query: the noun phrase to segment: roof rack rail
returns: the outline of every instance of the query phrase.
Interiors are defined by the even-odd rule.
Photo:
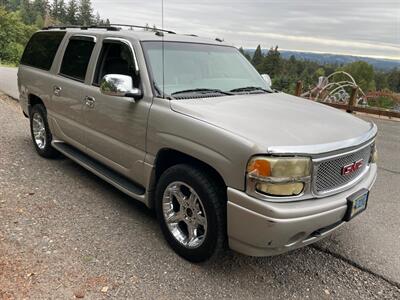
[[[53,26],[49,26],[42,28],[42,30],[61,29],[61,30],[70,29],[79,29],[83,30],[94,29],[105,29],[108,31],[119,31],[120,29],[119,27],[109,26],[104,26],[92,25],[88,26],[72,25],[57,25]]]
[[[110,24],[110,26],[123,27],[128,27],[132,29],[135,28],[146,29],[150,31],[159,32],[164,32],[172,34],[176,34],[176,32],[168,30],[156,28],[157,27],[142,26],[126,24]]]

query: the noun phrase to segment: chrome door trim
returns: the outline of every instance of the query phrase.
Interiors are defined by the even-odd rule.
[[[110,37],[106,37],[108,38],[104,38],[103,42],[111,41],[124,43],[125,44],[131,49],[133,55],[135,66],[135,70],[138,74],[139,72],[139,67],[138,62],[135,51],[131,42],[128,40],[122,38]]]

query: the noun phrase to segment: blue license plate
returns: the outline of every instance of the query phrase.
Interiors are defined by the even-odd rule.
[[[369,192],[367,189],[363,189],[348,197],[347,200],[348,206],[347,211],[345,217],[345,221],[348,221],[358,215],[365,210],[366,210],[368,201]]]

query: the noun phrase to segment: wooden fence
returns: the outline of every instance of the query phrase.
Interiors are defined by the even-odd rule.
[[[318,102],[329,106],[344,110],[345,110],[349,113],[358,112],[377,115],[381,116],[385,116],[391,118],[400,118],[400,112],[392,110],[383,109],[368,107],[362,107],[357,105],[356,101],[357,97],[358,89],[357,87],[353,87],[348,104],[343,104],[323,102]],[[302,93],[303,85],[302,81],[298,81],[296,85],[295,95],[300,97]]]

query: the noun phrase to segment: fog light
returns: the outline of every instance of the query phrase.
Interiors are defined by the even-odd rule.
[[[256,184],[256,189],[257,191],[268,195],[279,196],[296,196],[302,193],[304,188],[304,183],[300,182],[294,183],[285,183],[283,184],[271,183],[260,182]]]

